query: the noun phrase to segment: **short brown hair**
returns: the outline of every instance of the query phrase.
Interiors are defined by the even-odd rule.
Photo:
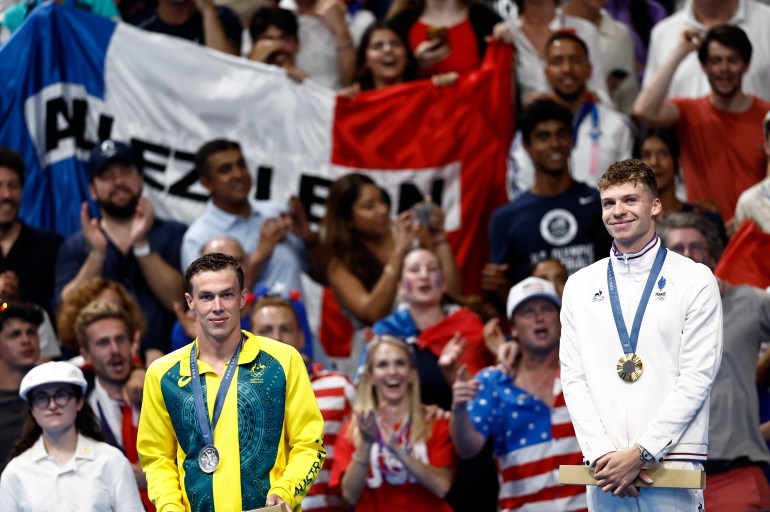
[[[121,321],[124,325],[129,336],[134,335],[130,331],[131,321],[126,311],[113,302],[98,299],[89,303],[81,310],[76,319],[75,324],[75,332],[81,347],[88,350],[88,341],[87,330],[90,325],[100,320],[113,318]]]
[[[231,256],[221,253],[209,253],[198,258],[190,264],[185,273],[185,277],[186,291],[192,295],[192,286],[191,281],[194,276],[204,272],[213,271],[213,272],[230,269],[236,274],[240,289],[243,290],[244,286],[244,274],[239,262]]]
[[[653,170],[650,166],[638,159],[629,159],[612,162],[597,184],[600,191],[604,191],[607,188],[631,182],[635,184],[639,183],[646,187],[653,198],[658,197],[658,190],[656,181]]]

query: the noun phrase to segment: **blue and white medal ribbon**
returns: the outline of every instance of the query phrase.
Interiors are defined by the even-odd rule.
[[[618,361],[616,369],[620,378],[627,382],[633,382],[639,379],[643,372],[643,361],[636,353],[637,343],[643,317],[656,280],[661,270],[667,254],[667,250],[660,246],[644,288],[641,299],[636,312],[630,336],[627,330],[621,308],[611,258],[608,262],[607,278],[611,305],[614,319],[624,354]]]
[[[209,422],[207,407],[204,403],[201,383],[197,365],[196,345],[194,342],[190,354],[190,369],[195,408],[204,442],[204,446],[198,456],[199,467],[205,473],[210,474],[216,470],[220,461],[219,453],[213,443],[213,432],[221,414],[228,389],[233,377],[243,343],[243,333],[236,350],[229,363],[222,379],[215,401],[211,422]]]

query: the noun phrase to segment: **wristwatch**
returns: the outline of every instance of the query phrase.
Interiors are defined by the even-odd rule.
[[[639,448],[640,452],[640,460],[644,463],[655,463],[657,462],[654,456],[647,450],[639,444],[635,442],[635,445]]]
[[[145,243],[144,245],[138,246],[133,246],[133,253],[136,259],[142,258],[150,255],[152,251],[149,243]]]

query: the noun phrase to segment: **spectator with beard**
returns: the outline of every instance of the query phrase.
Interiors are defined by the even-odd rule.
[[[71,235],[59,250],[56,267],[56,292],[59,299],[64,300],[87,279],[100,276],[120,282],[135,296],[146,317],[147,327],[142,344],[143,354],[148,363],[167,351],[172,326],[175,320],[172,304],[184,295],[184,281],[179,271],[181,242],[186,228],[181,223],[155,218],[153,205],[142,195],[143,177],[130,148],[123,143],[106,139],[91,151],[89,162],[90,194],[99,206],[100,219],[91,218],[88,204],[84,202],[80,209],[82,230]]]
[[[633,132],[628,118],[601,101],[596,92],[588,89],[588,83],[592,70],[589,52],[585,42],[576,35],[566,32],[559,32],[550,37],[545,49],[545,75],[553,93],[551,99],[567,107],[573,115],[572,128],[574,142],[570,164],[571,176],[577,180],[594,186],[611,162],[630,158],[633,144]],[[510,152],[513,193],[524,191],[531,187],[535,179],[535,170],[521,137],[517,137]]]
[[[688,201],[694,203],[713,200],[730,227],[736,203],[743,191],[760,181],[764,177],[766,156],[763,150],[762,132],[758,128],[770,106],[769,102],[744,92],[744,76],[751,62],[753,49],[746,32],[735,26],[723,25],[714,28],[703,36],[698,30],[687,30],[681,35],[679,44],[664,63],[646,83],[634,104],[634,112],[641,120],[654,126],[672,127],[676,125],[677,134],[682,145],[681,150],[683,175]],[[665,98],[676,72],[691,52],[696,51],[703,71],[709,79],[710,93],[699,98]]]

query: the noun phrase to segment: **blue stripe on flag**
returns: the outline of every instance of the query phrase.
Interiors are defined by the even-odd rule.
[[[46,96],[40,92],[57,84],[80,86],[90,97],[104,98],[104,61],[116,24],[83,11],[51,2],[36,8],[25,22],[0,49],[0,120],[0,143],[22,154],[27,166],[20,216],[26,223],[67,234],[79,229],[79,209],[72,206],[88,198],[87,176],[84,163],[76,159],[74,154],[46,167],[39,159],[62,143],[74,144],[81,152],[88,150],[96,141],[88,140],[83,130],[79,130],[77,120],[82,112],[70,105],[66,108],[54,109],[56,105],[66,105],[66,100],[43,105],[40,111],[55,111],[59,114],[47,119],[48,127],[39,126],[36,133],[44,133],[45,137],[33,142],[33,137],[25,115],[25,107],[29,108],[28,99],[37,95],[37,101]],[[58,133],[58,139],[49,137],[51,132]],[[38,124],[46,121],[36,116]]]

